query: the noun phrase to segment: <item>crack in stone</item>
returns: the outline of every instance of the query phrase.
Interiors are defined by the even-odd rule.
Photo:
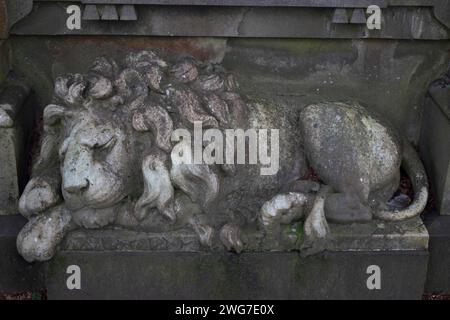
[[[244,22],[249,12],[252,11],[252,7],[246,7],[241,17],[239,23],[238,21],[237,32],[237,36],[242,36],[242,32],[241,30]]]

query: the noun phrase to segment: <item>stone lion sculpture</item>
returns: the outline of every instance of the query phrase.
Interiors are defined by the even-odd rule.
[[[153,50],[129,54],[121,64],[104,57],[97,58],[87,73],[63,76],[55,80],[54,101],[44,109],[44,128],[40,153],[34,164],[32,177],[19,200],[19,211],[30,220],[17,237],[18,251],[28,262],[50,260],[67,233],[76,229],[122,228],[150,232],[169,232],[182,229],[191,230],[205,248],[243,251],[252,242],[265,243],[259,248],[275,248],[282,245],[282,228],[301,221],[305,239],[299,247],[306,255],[324,250],[329,232],[328,221],[339,223],[367,222],[373,219],[402,220],[418,215],[424,208],[427,200],[427,180],[421,163],[411,146],[387,124],[356,103],[327,102],[304,106],[283,106],[242,97],[235,79],[220,66],[203,63],[189,56],[170,56]],[[275,175],[259,175],[261,164],[192,164],[175,162],[173,133],[178,127],[192,132],[195,123],[222,131],[228,128],[280,128],[280,168]],[[394,208],[388,203],[399,185],[401,163],[411,180],[415,192],[413,201],[403,209]],[[308,173],[313,170],[319,179],[308,179]],[[260,236],[251,238],[252,233]]]

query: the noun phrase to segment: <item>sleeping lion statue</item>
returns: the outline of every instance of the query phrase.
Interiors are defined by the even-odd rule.
[[[421,213],[426,205],[428,194],[427,179],[422,165],[411,145],[387,123],[356,102],[322,102],[309,105],[288,105],[241,95],[235,78],[219,65],[201,62],[189,56],[171,55],[157,51],[130,53],[120,64],[105,57],[97,58],[86,74],[70,74],[56,79],[53,100],[45,109],[43,115],[44,125],[39,154],[34,162],[32,176],[19,200],[19,212],[30,220],[19,234],[17,240],[18,251],[28,262],[50,260],[68,233],[77,229],[119,228],[154,233],[187,230],[195,234],[201,246],[208,250],[244,251],[256,241],[261,249],[283,248],[283,231],[286,226],[301,225],[303,240],[297,247],[303,254],[312,254],[326,249],[330,232],[328,223],[363,223],[376,219],[395,221],[411,218]],[[200,163],[180,161],[193,155],[188,135],[200,126],[212,133],[197,146],[202,153],[209,149],[211,157]],[[219,162],[220,146],[227,145],[232,160],[239,145],[238,137],[219,142],[220,134],[231,129],[241,129],[240,146],[244,145],[243,161]],[[392,199],[399,185],[401,165],[411,181],[414,191],[413,199],[402,206],[393,205]],[[251,161],[257,152],[261,159],[270,161]],[[256,137],[258,143],[251,147]]]

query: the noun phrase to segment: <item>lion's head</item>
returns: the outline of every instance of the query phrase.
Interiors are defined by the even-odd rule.
[[[201,121],[204,127],[221,128],[240,125],[245,122],[246,105],[236,91],[237,85],[232,76],[220,67],[200,62],[191,57],[183,57],[165,61],[153,50],[129,54],[121,65],[104,57],[97,58],[86,74],[66,75],[55,80],[54,101],[44,109],[44,134],[41,151],[33,170],[33,178],[27,186],[20,202],[20,211],[27,216],[37,214],[63,201],[67,209],[75,212],[81,210],[102,210],[114,207],[126,198],[135,200],[135,217],[141,221],[152,210],[156,209],[169,220],[176,220],[176,194],[182,194],[201,206],[205,206],[215,198],[219,191],[219,178],[217,172],[207,165],[176,165],[171,162],[170,153],[173,147],[171,136],[175,128],[192,129],[194,122]]]

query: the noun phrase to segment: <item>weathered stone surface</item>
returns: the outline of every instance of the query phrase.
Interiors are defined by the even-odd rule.
[[[450,99],[450,84],[435,84],[430,90],[434,91],[426,100],[422,126],[420,146],[421,155],[432,183],[432,187],[437,201],[437,208],[439,213],[443,215],[450,215],[450,117],[450,107],[449,103]]]
[[[300,105],[321,102],[330,98],[337,101],[346,101],[350,99],[366,103],[370,102],[369,111],[382,116],[403,133],[416,145],[420,139],[421,115],[429,83],[438,78],[447,67],[449,45],[445,42],[420,42],[410,43],[398,41],[386,42],[379,40],[366,41],[362,40],[292,40],[275,39],[271,40],[253,39],[228,39],[227,44],[228,50],[221,63],[229,70],[235,73],[244,93],[255,95],[266,94],[271,97],[286,100],[291,100]]]
[[[217,299],[395,299],[421,299],[425,282],[428,257],[428,252],[421,250],[390,252],[331,252],[303,258],[297,253],[268,252],[264,253],[243,253],[239,255],[231,253],[135,252],[74,252],[62,251],[49,264],[46,285],[49,299],[196,299],[204,300]],[[81,270],[81,290],[68,290],[66,284],[68,275],[66,271],[69,265],[78,265]],[[369,290],[366,283],[369,276],[366,269],[373,264],[379,266],[381,271],[381,290]]]
[[[136,50],[158,48],[178,53],[187,52],[200,59],[216,63],[221,62],[227,70],[235,75],[243,94],[259,97],[264,94],[278,101],[288,101],[293,105],[303,106],[325,100],[343,101],[354,100],[367,103],[369,108],[389,120],[397,129],[406,134],[409,140],[416,144],[419,139],[422,113],[426,94],[429,83],[438,78],[447,67],[449,44],[444,41],[414,41],[416,42],[371,40],[270,39],[255,39],[136,37],[93,37],[79,38],[67,36],[65,37],[17,37],[10,40],[13,50],[12,55],[14,68],[24,74],[38,94],[39,105],[44,106],[51,102],[53,79],[66,73],[76,73],[89,68],[90,61],[101,54],[117,59],[124,47]]]

